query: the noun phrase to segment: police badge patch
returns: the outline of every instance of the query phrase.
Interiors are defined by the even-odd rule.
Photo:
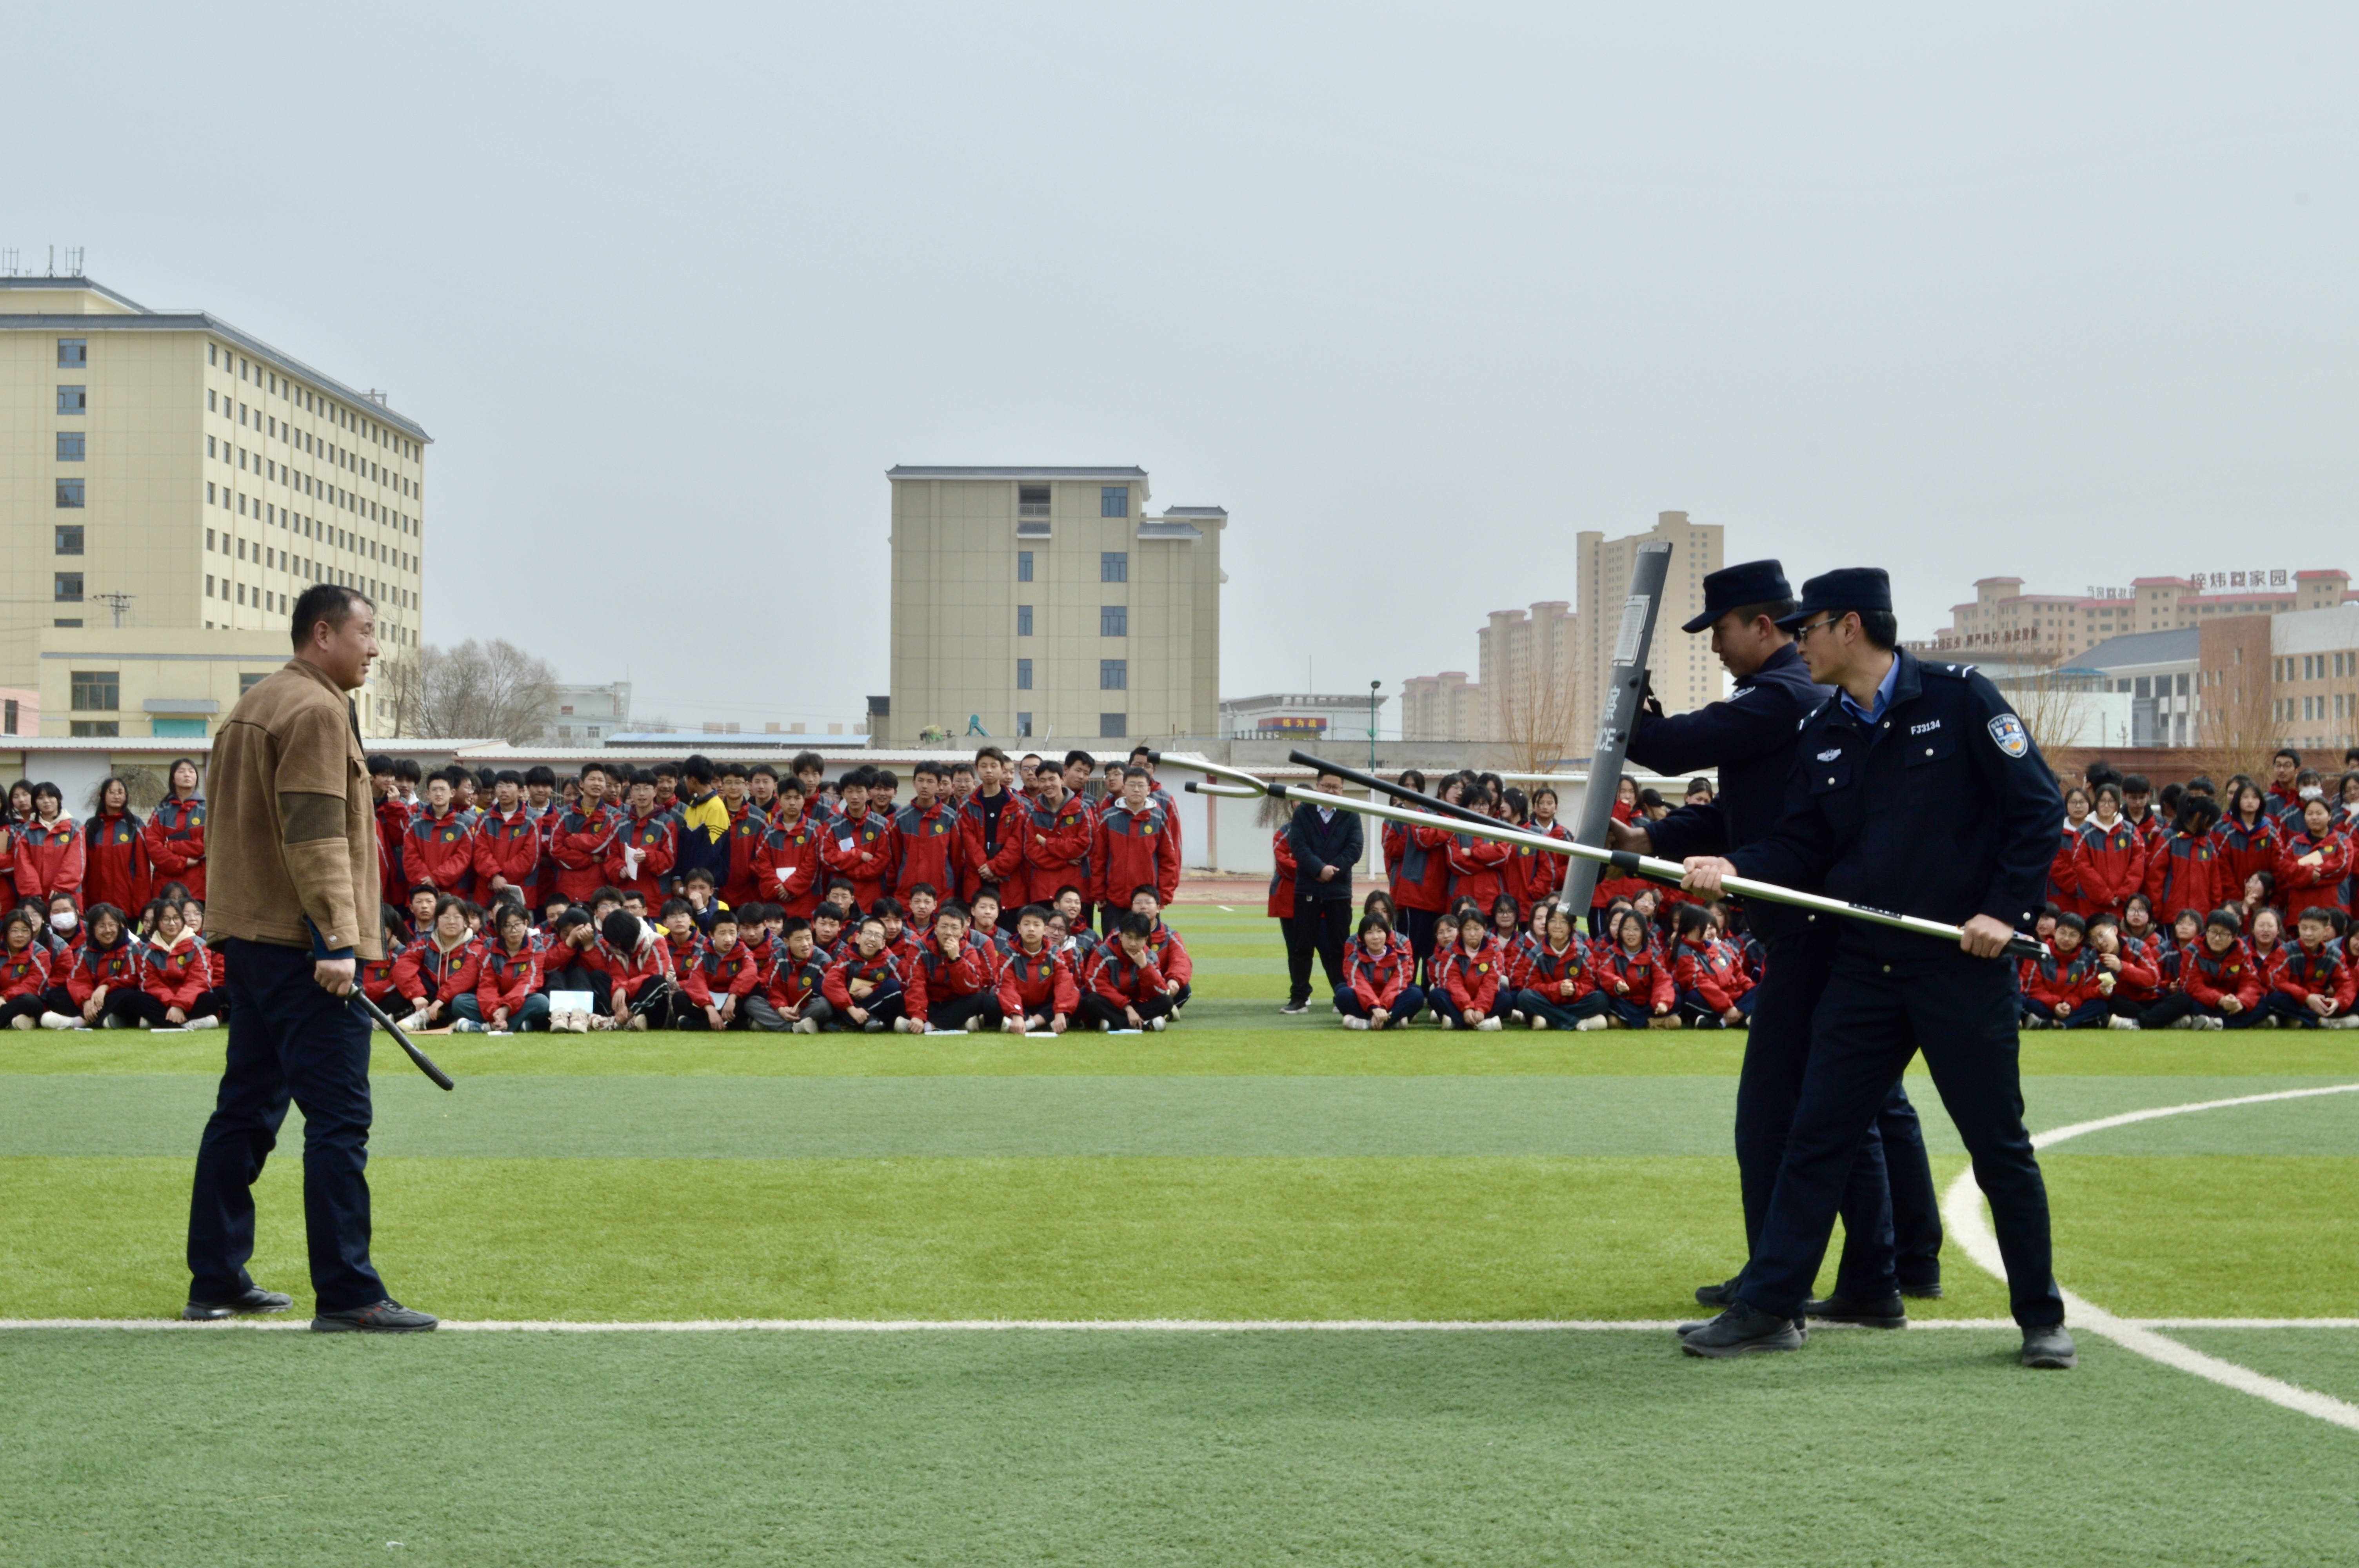
[[[2027,730],[2018,717],[2011,712],[1993,718],[1986,726],[1996,744],[2009,758],[2021,759],[2028,752],[2030,742]]]

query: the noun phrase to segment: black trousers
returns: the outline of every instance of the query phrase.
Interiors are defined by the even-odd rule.
[[[1836,932],[1812,926],[1768,944],[1740,1073],[1736,1101],[1735,1141],[1748,1257],[1756,1252],[1799,1101],[1810,1049],[1811,1022],[1832,968]],[[1861,1142],[1843,1185],[1840,1207],[1845,1236],[1834,1289],[1849,1299],[1881,1299],[1899,1286],[1920,1287],[1939,1283],[1942,1227],[1918,1116],[1896,1076],[1890,1092]]]
[[[187,1250],[192,1301],[230,1301],[253,1285],[245,1268],[254,1248],[253,1184],[262,1173],[291,1098],[304,1112],[303,1192],[311,1281],[321,1313],[372,1304],[388,1296],[369,1259],[370,1202],[364,1170],[372,1111],[369,1085],[370,1028],[366,1016],[314,984],[312,956],[305,949],[230,938],[224,945],[231,972],[225,1070],[198,1151]]]
[[[1439,917],[1438,912],[1415,909],[1402,909],[1398,912],[1401,935],[1408,941],[1413,955],[1421,964],[1432,956],[1436,938],[1435,927]]]
[[[995,1027],[1003,1016],[995,992],[987,989],[976,991],[962,997],[929,1000],[928,1018],[929,1027],[943,1030],[963,1029],[978,1023]]]
[[[1313,901],[1298,898],[1292,920],[1281,920],[1281,928],[1287,941],[1290,987],[1290,1001],[1307,1002],[1311,993],[1311,957],[1315,951],[1331,990],[1346,984],[1343,971],[1343,950],[1352,926],[1353,907],[1348,899]]]
[[[1081,992],[1081,1011],[1083,1017],[1091,1022],[1116,1029],[1128,1028],[1124,1004],[1109,1000],[1093,989],[1085,989]],[[1166,996],[1155,993],[1130,1006],[1144,1021],[1169,1015],[1171,1011],[1171,1000]]]
[[[1738,1293],[1755,1310],[1788,1317],[1798,1311],[1815,1280],[1858,1150],[1909,1060],[1921,1050],[1944,1105],[1971,1155],[1977,1182],[1989,1200],[2017,1322],[2027,1328],[2061,1323],[2063,1304],[2052,1277],[2052,1249],[2045,1184],[2023,1119],[2015,979],[2008,964],[1947,953],[1929,963],[1888,967],[1845,953],[1835,959],[1812,1021],[1811,1044],[1797,1109],[1761,1233]]]

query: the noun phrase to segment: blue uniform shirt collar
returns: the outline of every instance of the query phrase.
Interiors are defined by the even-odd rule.
[[[1845,709],[1866,724],[1872,725],[1880,719],[1890,706],[1901,669],[1902,657],[1896,649],[1894,659],[1879,685],[1871,709],[1862,709],[1847,692],[1843,692],[1839,698]]]

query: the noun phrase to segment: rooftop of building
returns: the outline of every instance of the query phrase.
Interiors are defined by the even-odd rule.
[[[1364,710],[1372,699],[1367,692],[1353,693],[1266,694],[1250,697],[1223,699],[1220,706],[1224,712],[1247,712],[1283,708],[1327,708]],[[1379,706],[1390,699],[1379,694],[1375,699]]]
[[[897,465],[886,471],[888,480],[1017,481],[1145,481],[1147,477],[1145,469],[1135,466],[1082,467],[962,466]],[[1202,510],[1218,513],[1219,508]]]
[[[14,312],[0,310],[0,330],[54,331],[67,335],[126,331],[201,331],[214,335],[296,380],[302,381],[428,445],[434,439],[417,422],[389,407],[382,395],[356,389],[206,311],[154,311],[87,277],[0,277],[0,291],[88,290],[122,308],[123,313]]]
[[[2200,656],[2201,628],[2190,627],[2169,630],[2126,633],[2107,638],[2071,660],[2075,667],[2108,671],[2115,669],[2169,664],[2194,664]]]

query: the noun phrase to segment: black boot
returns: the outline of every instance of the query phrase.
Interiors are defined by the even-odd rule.
[[[1897,1292],[1880,1299],[1854,1299],[1838,1295],[1806,1302],[1804,1309],[1805,1316],[1828,1323],[1879,1328],[1903,1328],[1907,1324],[1905,1306]]]

